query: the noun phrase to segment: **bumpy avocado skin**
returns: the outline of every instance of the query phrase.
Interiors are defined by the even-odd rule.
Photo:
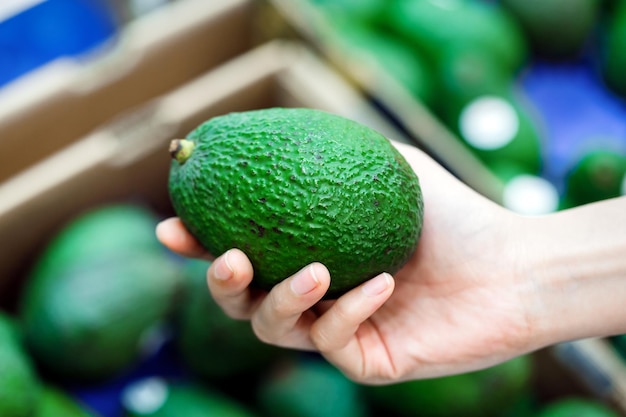
[[[384,271],[394,273],[405,263],[416,248],[422,226],[423,204],[418,178],[409,165],[385,137],[370,128],[339,116],[313,109],[275,108],[228,114],[208,120],[187,135],[195,145],[192,155],[183,163],[173,160],[170,172],[169,187],[173,207],[190,232],[216,257],[233,246],[242,249],[251,260],[255,272],[254,283],[267,290],[314,260],[324,263],[331,272],[331,285],[326,297],[333,297]]]

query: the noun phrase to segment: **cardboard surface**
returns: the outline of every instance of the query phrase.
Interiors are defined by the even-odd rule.
[[[0,153],[11,157],[4,157],[0,169],[0,182],[55,151],[85,135],[117,114],[164,93],[255,46],[252,28],[254,9],[252,0],[179,0],[134,21],[122,31],[110,49],[86,62],[60,60],[49,64],[0,90]]]

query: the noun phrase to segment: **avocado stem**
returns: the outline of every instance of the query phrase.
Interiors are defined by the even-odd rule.
[[[169,150],[171,157],[180,163],[182,166],[186,161],[191,155],[195,146],[194,142],[186,139],[173,139],[170,143]]]

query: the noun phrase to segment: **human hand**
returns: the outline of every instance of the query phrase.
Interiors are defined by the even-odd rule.
[[[318,351],[353,379],[365,383],[384,383],[471,371],[489,366],[537,348],[537,338],[533,338],[534,322],[529,310],[534,288],[519,275],[521,258],[519,239],[524,235],[525,219],[504,209],[468,188],[421,151],[408,145],[395,144],[416,172],[420,180],[425,206],[422,234],[416,251],[404,267],[393,277],[383,273],[335,300],[321,300],[329,285],[331,277],[323,264],[313,263],[277,285],[268,293],[249,288],[253,275],[253,267],[242,251],[233,248],[213,261],[207,275],[209,290],[219,305],[231,317],[250,320],[257,336],[267,343],[297,349]],[[184,228],[179,219],[173,218],[161,223],[157,231],[161,241],[172,250],[186,256],[210,257]]]

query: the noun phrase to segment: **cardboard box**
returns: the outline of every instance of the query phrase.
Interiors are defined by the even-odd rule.
[[[104,51],[81,60],[59,59],[29,74],[0,90],[0,153],[11,157],[4,157],[0,169],[0,182],[55,151],[85,135],[117,114],[164,93],[255,46],[253,27],[255,9],[253,0],[178,0],[129,23]]]
[[[127,113],[0,184],[0,240],[4,249],[0,252],[0,294],[11,294],[10,288],[23,279],[45,243],[63,224],[89,207],[113,201],[137,201],[150,206],[164,215],[171,214],[167,183],[170,160],[168,146],[170,139],[185,135],[204,120],[227,112],[278,106],[312,107],[334,112],[367,124],[394,139],[407,142],[406,138],[391,125],[341,79],[305,48],[295,44],[274,42],[252,50],[162,96]],[[59,123],[71,123],[72,117],[67,120],[59,119]]]

